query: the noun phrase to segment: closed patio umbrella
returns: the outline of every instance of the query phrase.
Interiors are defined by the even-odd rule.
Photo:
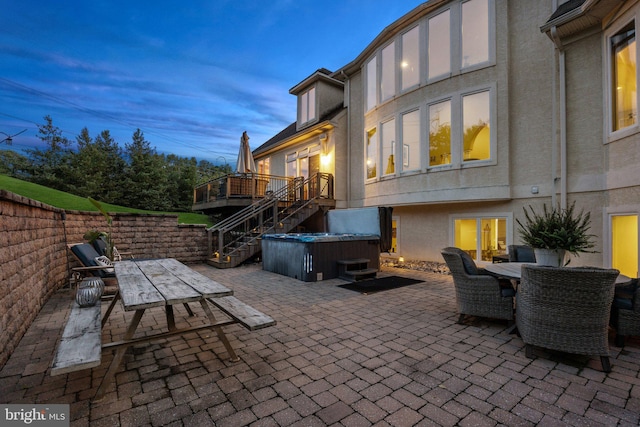
[[[242,135],[241,140],[240,148],[237,160],[236,172],[240,173],[256,173],[256,167],[255,163],[249,144],[249,138],[245,130]]]

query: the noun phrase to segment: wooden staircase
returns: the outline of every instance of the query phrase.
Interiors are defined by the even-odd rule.
[[[232,268],[257,255],[261,250],[261,238],[263,234],[286,233],[294,230],[317,212],[326,210],[335,207],[335,201],[333,197],[333,177],[329,174],[318,173],[306,180],[296,179],[288,186],[256,202],[207,230],[208,232],[210,257],[207,263],[218,268]]]

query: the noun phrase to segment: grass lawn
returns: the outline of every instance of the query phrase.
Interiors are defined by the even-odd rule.
[[[65,210],[94,211],[99,211],[87,198],[77,196],[36,184],[17,179],[4,175],[0,175],[0,188],[25,197]],[[136,213],[171,214],[178,214],[178,223],[187,224],[206,224],[209,226],[214,225],[207,215],[197,213],[185,212],[163,212],[135,209],[100,202],[103,208],[109,212]]]

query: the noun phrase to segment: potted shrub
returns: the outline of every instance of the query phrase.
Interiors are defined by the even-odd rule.
[[[535,212],[531,206],[524,208],[525,219],[524,223],[516,219],[519,229],[519,233],[523,242],[535,250],[537,264],[557,266],[566,265],[571,261],[564,262],[566,251],[578,257],[580,253],[596,253],[591,249],[595,246],[592,240],[595,236],[589,233],[590,227],[590,213],[582,211],[578,213],[575,212],[575,202],[565,209],[557,208],[548,209],[545,203],[542,213]]]

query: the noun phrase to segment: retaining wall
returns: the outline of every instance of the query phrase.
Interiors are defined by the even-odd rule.
[[[62,210],[15,194],[4,190],[0,190],[0,344],[0,369],[4,364],[52,292],[69,285],[70,267],[80,266],[67,251],[67,243],[83,242],[83,234],[90,229],[107,230],[106,220],[101,213]],[[205,261],[207,254],[207,236],[205,225],[178,225],[177,215],[127,214],[113,213],[112,236],[119,251],[132,252],[136,258],[175,258],[185,263],[197,263]]]

